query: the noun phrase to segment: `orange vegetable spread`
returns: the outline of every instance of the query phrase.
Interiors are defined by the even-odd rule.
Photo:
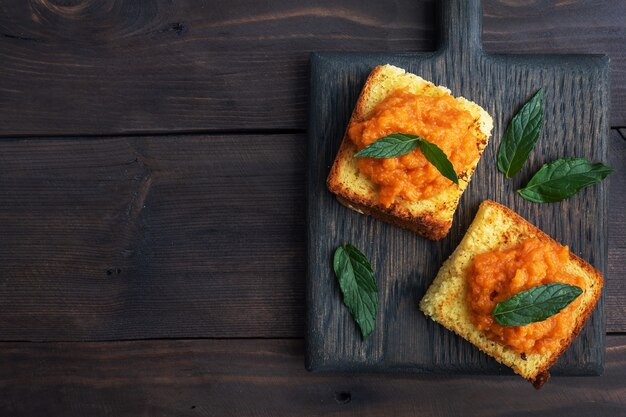
[[[554,242],[540,240],[536,238],[529,238],[517,246],[509,249],[486,252],[475,256],[468,270],[468,299],[473,323],[491,339],[510,347],[518,353],[545,353],[553,350],[560,345],[560,341],[571,334],[575,310],[581,301],[577,299],[559,313],[543,321],[523,326],[503,326],[494,321],[492,311],[496,304],[520,292],[535,286],[556,282],[567,283],[585,289],[584,278],[564,272],[564,267],[569,259],[569,249]]]
[[[419,135],[428,141],[437,145],[446,155],[453,165],[457,174],[463,172],[479,155],[478,139],[471,128],[476,122],[468,110],[462,109],[450,94],[435,97],[426,95],[418,95],[402,90],[395,90],[374,108],[369,119],[362,121],[353,121],[348,128],[348,136],[359,150],[379,139],[392,133],[406,133]],[[358,158],[359,170],[379,186],[379,201],[388,208],[395,200],[398,195],[407,200],[414,201],[430,198],[448,187],[457,187],[454,183],[440,174],[436,168],[426,160],[420,150],[417,148],[409,153],[395,158]]]

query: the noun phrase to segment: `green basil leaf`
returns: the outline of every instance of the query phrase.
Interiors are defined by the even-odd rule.
[[[355,157],[386,158],[390,158],[400,156],[409,153],[418,146],[425,157],[444,176],[458,185],[458,178],[452,164],[448,159],[444,152],[436,145],[427,141],[422,137],[417,135],[401,133],[396,133],[381,138],[367,146],[355,154]]]
[[[371,334],[375,327],[375,323],[378,307],[378,293],[375,276],[367,257],[351,244],[344,244],[335,251],[333,262],[333,268],[338,279],[344,302],[360,329],[363,339],[367,338]]]
[[[526,186],[517,192],[526,200],[534,202],[556,202],[561,201],[572,196],[585,187],[600,182],[615,170],[601,163],[592,164],[587,160],[583,158],[568,158],[557,160],[542,166],[538,172],[533,176]]]
[[[499,171],[505,174],[507,178],[511,178],[521,169],[538,139],[542,127],[543,121],[542,89],[539,89],[535,95],[528,101],[512,119],[507,127],[502,139],[500,146],[497,160],[497,164]]]
[[[427,160],[434,165],[441,174],[453,182],[458,185],[459,183],[458,177],[451,162],[448,159],[444,152],[436,145],[425,140],[420,140],[419,145],[420,149]]]
[[[400,156],[408,153],[413,150],[418,146],[418,142],[423,139],[419,136],[410,134],[396,133],[381,138],[370,144],[355,154],[355,157],[384,158],[390,158]]]
[[[542,321],[558,313],[584,292],[580,287],[562,283],[551,283],[549,284],[536,286],[515,295],[497,304],[492,311],[495,321],[504,326],[521,326],[536,322]]]

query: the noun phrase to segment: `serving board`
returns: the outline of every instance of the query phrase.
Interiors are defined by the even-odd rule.
[[[311,95],[307,179],[308,246],[306,368],[313,371],[387,371],[422,372],[512,373],[464,340],[423,316],[417,305],[443,262],[460,242],[481,201],[491,199],[508,206],[604,273],[607,263],[607,186],[602,183],[586,189],[564,202],[549,204],[529,203],[516,193],[544,163],[563,157],[579,156],[594,161],[607,161],[608,113],[608,58],[604,56],[562,55],[492,55],[482,52],[480,40],[482,12],[480,1],[451,0],[439,2],[440,48],[431,53],[314,53],[311,59]],[[343,136],[354,104],[372,67],[386,63],[393,64],[450,89],[455,96],[461,95],[479,104],[491,114],[494,120],[492,136],[469,186],[463,194],[449,235],[441,241],[433,242],[402,229],[359,214],[342,206],[326,188],[325,181]],[[334,249],[348,241],[362,250],[370,260],[376,273],[379,291],[379,308],[375,332],[364,342],[342,299],[331,262]],[[506,125],[517,111],[541,86],[544,90],[544,125],[538,144],[519,174],[509,181],[496,169],[496,154]],[[603,299],[580,334],[551,370],[554,374],[597,375],[603,370],[605,333]]]

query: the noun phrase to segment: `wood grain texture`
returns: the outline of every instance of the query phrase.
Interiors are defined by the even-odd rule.
[[[566,1],[536,0],[531,2],[503,0],[494,1],[484,0],[483,43],[485,50],[490,53],[494,53],[599,54],[605,54],[610,57],[611,101],[610,126],[626,126],[626,39],[626,2],[605,0],[597,1]]]
[[[5,140],[0,143],[0,287],[0,340],[96,340],[188,337],[301,337],[303,329],[304,269],[304,135],[240,136],[203,136]]]
[[[123,1],[117,0],[66,2],[47,0],[0,0],[0,95],[0,135],[105,134],[109,133],[275,129],[304,129],[306,125],[308,92],[308,56],[311,51],[426,51],[435,49],[434,0],[397,0],[390,2],[345,0],[340,3],[327,0],[312,5],[304,0],[263,2],[247,0],[216,8],[202,0],[149,0]],[[626,15],[625,2],[595,1],[555,1],[514,2],[503,0],[484,0],[484,45],[486,51],[501,53],[609,53],[612,60],[612,125],[626,127],[626,29],[622,23]]]
[[[608,69],[606,60],[600,57],[570,56],[496,56],[483,54],[478,45],[479,11],[477,2],[446,1],[442,14],[442,51],[432,54],[319,54],[312,57],[311,110],[309,135],[308,208],[307,365],[311,370],[367,370],[501,372],[508,371],[465,341],[424,317],[416,306],[442,264],[459,242],[482,200],[491,199],[506,205],[559,241],[570,246],[571,251],[606,273],[607,255],[607,183],[586,189],[573,198],[554,204],[536,204],[521,199],[516,192],[543,163],[565,156],[577,156],[596,161],[606,161],[608,144]],[[428,241],[409,232],[361,215],[340,205],[326,189],[325,182],[358,94],[371,69],[381,63],[391,63],[451,89],[452,93],[475,101],[490,113],[494,120],[493,140],[487,147],[457,210],[450,234],[439,242]],[[343,307],[330,262],[334,249],[345,242],[353,243],[369,257],[377,274],[379,290],[378,330],[363,342],[348,311]],[[522,104],[541,86],[544,90],[544,125],[538,144],[524,167],[515,178],[508,180],[495,169],[496,153],[506,124]],[[593,374],[601,371],[605,325],[602,300],[587,325],[553,369],[559,372]]]
[[[626,205],[626,141],[616,130],[612,130],[611,134],[609,152],[609,165],[616,170],[609,178],[609,230],[608,273],[606,277],[606,286],[605,293],[606,297],[607,327],[607,332],[626,332],[626,281],[623,277],[626,277],[626,213],[624,209]]]
[[[480,376],[336,374],[308,374],[303,367],[303,343],[299,340],[215,340],[88,343],[0,343],[0,412],[3,416],[22,417],[48,415],[71,417],[76,416],[299,416],[342,415],[377,416],[388,415],[451,416],[474,416],[497,417],[516,417],[530,415],[549,415],[555,417],[626,417],[626,335],[607,337],[607,372],[601,377],[555,377],[539,392],[518,376]]]
[[[0,134],[46,134],[143,132],[305,128],[307,100],[308,58],[310,51],[368,49],[383,50],[432,49],[432,1],[383,3],[372,1],[349,0],[339,5],[329,0],[317,2],[279,0],[271,2],[243,1],[218,7],[202,0],[83,1],[77,5],[35,0],[3,0],[0,4],[0,49],[3,59],[0,81],[3,98],[0,108]]]

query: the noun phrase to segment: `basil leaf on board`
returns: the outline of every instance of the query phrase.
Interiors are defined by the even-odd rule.
[[[574,195],[580,191],[584,187],[600,182],[615,170],[601,163],[592,164],[587,160],[583,158],[563,158],[543,165],[540,169],[531,179],[526,186],[517,192],[527,201],[544,203],[561,201]]]
[[[400,156],[406,154],[419,147],[425,158],[445,177],[449,179],[458,185],[458,177],[451,162],[448,159],[444,152],[436,145],[427,141],[422,137],[417,135],[400,133],[396,133],[381,138],[367,146],[355,154],[355,157],[386,158],[390,158]]]
[[[360,329],[364,340],[371,334],[375,327],[375,323],[378,307],[378,293],[375,276],[367,257],[351,244],[344,244],[335,251],[333,262],[333,268],[338,279],[344,302]]]
[[[420,140],[419,145],[420,149],[425,157],[442,175],[458,185],[459,183],[458,177],[451,162],[448,159],[444,152],[436,145],[425,140]]]
[[[420,140],[424,139],[417,135],[399,133],[395,133],[383,137],[370,144],[355,154],[355,157],[384,158],[391,158],[403,155],[409,153],[417,147]]]
[[[498,154],[497,161],[498,170],[510,178],[514,176],[521,169],[535,145],[539,137],[543,122],[543,105],[542,103],[543,93],[541,88],[535,94],[520,110],[512,119],[506,129],[501,142]]]
[[[497,304],[492,311],[495,321],[500,324],[506,326],[521,326],[544,320],[556,314],[566,307],[580,295],[584,292],[580,287],[562,283],[552,283],[536,286],[521,292]]]

